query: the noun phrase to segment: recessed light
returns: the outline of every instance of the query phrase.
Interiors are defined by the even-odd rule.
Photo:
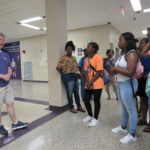
[[[130,0],[131,3],[134,11],[137,12],[142,10],[141,4],[140,0]]]
[[[34,17],[32,18],[31,18],[19,21],[20,24],[29,23],[30,22],[37,21],[43,19],[43,17]]]
[[[38,30],[42,29],[36,26],[31,25],[23,23],[24,24],[20,24],[20,25],[34,29]]]
[[[145,13],[150,12],[150,8],[146,9],[144,9],[143,12]]]

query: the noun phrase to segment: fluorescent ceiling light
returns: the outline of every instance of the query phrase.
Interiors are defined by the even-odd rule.
[[[143,30],[142,32],[144,35],[147,34],[147,30]]]
[[[18,22],[22,24],[31,22],[36,21],[43,19],[43,17],[34,17],[32,18],[31,18],[24,20],[23,20],[20,21]]]
[[[131,3],[134,11],[137,12],[137,11],[141,11],[142,9],[140,0],[130,0]]]
[[[47,30],[47,28],[43,28],[43,30]]]
[[[146,9],[143,10],[144,13],[149,12],[150,12],[150,8]]]
[[[31,25],[23,23],[24,24],[20,24],[20,25],[34,29],[39,30],[41,29],[41,28]]]

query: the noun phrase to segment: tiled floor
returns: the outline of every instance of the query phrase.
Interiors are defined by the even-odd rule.
[[[16,140],[2,148],[0,150],[149,150],[150,144],[150,134],[145,133],[141,132],[143,127],[139,127],[137,132],[138,142],[134,144],[124,145],[119,143],[119,139],[123,137],[123,135],[115,135],[111,133],[111,129],[116,126],[120,123],[120,106],[119,102],[114,99],[114,100],[107,101],[105,92],[103,92],[102,99],[102,107],[100,117],[100,124],[94,128],[90,128],[85,124],[81,122],[81,119],[86,116],[86,113],[73,114],[67,111],[47,122],[41,125],[41,126],[22,136]],[[48,100],[48,93],[46,93],[47,89],[47,83],[29,83],[25,82],[22,85],[20,81],[13,81],[13,86],[17,85],[17,88],[15,88],[17,98],[18,97],[26,97],[32,99],[38,99],[42,100],[42,97],[46,99],[43,100]],[[31,104],[23,102],[16,102],[16,106],[18,117],[27,121],[31,121],[40,117],[47,114],[48,111],[45,111],[44,108],[47,107],[39,104]],[[23,87],[30,88],[28,92],[19,88],[20,91],[17,92],[18,88],[18,85]],[[7,115],[3,119],[5,123],[10,125],[10,122],[7,122]],[[36,91],[41,86],[41,93],[36,94]],[[33,95],[31,94],[30,90],[35,91]],[[45,91],[45,93],[42,92]]]

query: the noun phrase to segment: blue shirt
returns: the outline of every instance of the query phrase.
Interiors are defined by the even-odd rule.
[[[0,74],[6,75],[7,73],[8,75],[8,67],[10,67],[10,60],[9,56],[6,52],[0,51]],[[0,78],[0,87],[3,87],[8,85],[9,83],[9,81],[6,81]]]
[[[150,58],[141,58],[141,60],[140,60],[142,64],[144,67],[144,75],[148,75],[148,74],[150,71]]]
[[[83,73],[87,72],[84,70],[84,66],[86,57],[84,56],[80,59],[79,64],[79,68],[80,68],[82,73]]]

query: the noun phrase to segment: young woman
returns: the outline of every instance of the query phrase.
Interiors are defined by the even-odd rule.
[[[100,55],[97,54],[97,52],[99,49],[98,43],[92,42],[88,44],[87,49],[88,56],[86,59],[84,68],[86,72],[86,84],[85,97],[84,101],[86,109],[87,109],[88,115],[87,117],[82,120],[82,121],[86,123],[86,122],[90,122],[89,125],[90,127],[94,127],[95,126],[99,123],[98,118],[100,110],[101,105],[100,101],[102,90],[104,87],[104,82],[102,78],[101,77],[101,73],[103,70],[103,61]],[[94,116],[93,114],[90,102],[92,94],[94,97]]]
[[[75,113],[79,112],[77,111],[85,112],[85,110],[81,107],[79,93],[79,70],[77,62],[75,57],[71,55],[73,54],[72,53],[75,49],[75,47],[72,41],[70,41],[66,43],[65,49],[67,54],[66,55],[61,57],[59,62],[56,68],[61,74],[62,82],[63,80],[66,89],[67,97],[70,110],[70,112]],[[73,96],[74,94],[75,101],[77,105],[77,110],[74,108],[73,103]]]
[[[146,92],[146,83],[148,74],[150,70],[150,58],[144,58],[141,53],[142,50],[148,42],[149,40],[148,38],[144,38],[140,41],[139,46],[139,55],[141,55],[141,56],[140,60],[144,68],[144,72],[142,77],[139,79],[138,80],[138,85],[137,96],[141,97],[140,98],[140,115],[141,117],[138,122],[138,125],[147,125],[147,119],[148,103],[148,98]]]
[[[144,47],[141,53],[142,56],[146,58],[144,59],[148,59],[149,58],[150,60],[150,37],[149,35],[148,38],[149,36],[149,41]],[[149,122],[147,126],[148,127],[146,127],[142,130],[145,132],[150,132],[150,119],[149,117]],[[150,93],[149,91],[148,98],[148,103],[149,115],[150,117]],[[150,28],[147,29],[149,30],[147,30],[149,34],[150,35]],[[148,63],[148,66],[150,69],[149,65],[150,67],[150,63]],[[148,81],[150,77],[150,76],[148,76]]]
[[[118,45],[121,50],[122,50],[122,54],[121,55],[116,62],[115,67],[112,68],[112,72],[115,74],[116,74],[117,81],[117,85],[118,95],[121,102],[122,110],[122,114],[121,125],[113,129],[112,130],[113,133],[122,133],[127,134],[124,138],[120,139],[120,142],[124,144],[132,143],[137,141],[136,135],[137,123],[138,119],[137,114],[136,103],[135,94],[137,90],[138,84],[137,80],[134,77],[134,75],[136,71],[137,64],[139,60],[138,56],[136,52],[136,44],[137,40],[135,39],[133,34],[129,32],[125,32],[127,33],[124,33],[120,36]],[[126,130],[129,120],[129,131]]]
[[[110,92],[110,86],[112,85],[114,91],[116,95],[116,100],[118,100],[117,91],[116,83],[115,78],[115,77],[111,72],[111,68],[114,67],[115,63],[115,59],[113,58],[114,52],[112,49],[108,49],[106,52],[107,58],[104,59],[104,66],[105,70],[109,73],[111,78],[111,82],[105,85],[105,88],[108,95],[108,98],[106,99],[110,100],[111,99]]]

